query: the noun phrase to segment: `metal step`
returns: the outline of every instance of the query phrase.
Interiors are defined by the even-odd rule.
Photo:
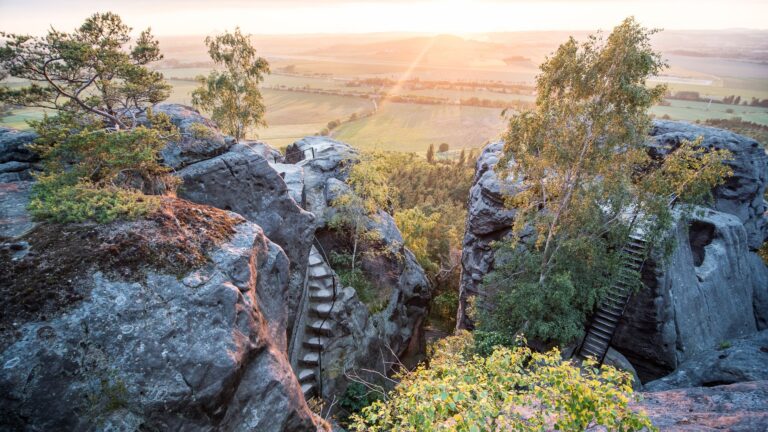
[[[310,277],[315,278],[322,278],[330,275],[331,274],[327,271],[326,266],[314,266],[310,267],[309,272]]]
[[[309,381],[314,381],[315,379],[315,370],[313,369],[303,369],[299,372],[298,377],[299,381],[303,383]]]
[[[320,264],[324,264],[324,262],[322,258],[319,254],[311,253],[313,254],[310,254],[308,262],[310,266],[312,266]]]
[[[332,305],[329,303],[319,303],[321,304],[316,304],[310,307],[312,312],[321,317],[326,318],[330,316],[331,308],[332,310]]]
[[[332,322],[327,320],[320,319],[313,322],[308,326],[310,330],[318,334],[331,335],[333,330],[333,326]]]
[[[319,350],[324,348],[329,338],[323,337],[312,337],[304,341],[304,346],[311,349],[315,350]]]
[[[321,289],[317,289],[309,291],[309,297],[311,301],[320,301],[327,300],[329,301],[333,299],[333,292],[331,289],[323,288]]]
[[[309,352],[311,353],[307,353],[301,358],[301,362],[306,365],[313,366],[318,366],[319,364],[319,354],[316,352]]]
[[[310,397],[314,395],[314,391],[315,387],[313,383],[305,383],[301,385],[302,392],[305,398],[305,399],[309,399]]]

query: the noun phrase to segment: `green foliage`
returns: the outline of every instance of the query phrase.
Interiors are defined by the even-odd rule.
[[[507,174],[520,181],[508,203],[517,210],[510,239],[499,245],[498,267],[483,281],[490,295],[478,307],[480,329],[515,335],[522,332],[531,338],[560,343],[568,343],[581,335],[586,317],[591,313],[603,293],[622,272],[621,251],[629,233],[637,226],[644,226],[649,244],[659,243],[673,220],[667,201],[672,193],[685,202],[699,202],[730,172],[722,162],[728,157],[725,151],[704,152],[699,146],[700,141],[684,142],[662,161],[652,160],[644,146],[650,124],[648,109],[661,98],[666,88],[646,86],[646,77],[659,74],[666,65],[651,47],[650,37],[653,33],[628,18],[605,39],[593,35],[583,44],[570,39],[546,60],[537,79],[536,107],[511,118],[505,139],[504,156],[499,166],[509,166]],[[622,274],[639,288],[639,273]]]
[[[512,338],[508,335],[500,332],[476,330],[472,333],[474,341],[473,351],[478,355],[482,357],[489,357],[497,347],[506,347],[511,348],[521,346],[521,341],[518,339]]]
[[[576,431],[599,425],[609,430],[635,431],[656,429],[644,414],[633,412],[629,405],[634,398],[629,375],[605,365],[600,371],[588,363],[584,369],[562,359],[559,351],[555,350],[542,354],[523,347],[513,349],[498,347],[487,358],[473,354],[473,344],[471,335],[464,333],[438,342],[428,367],[422,364],[415,371],[402,373],[400,382],[384,401],[378,401],[363,409],[361,414],[353,416],[352,431],[371,431],[409,430],[416,431],[486,431],[509,430],[523,431],[560,430]]]
[[[243,138],[250,127],[267,125],[264,119],[266,109],[258,86],[263,80],[265,74],[269,73],[269,65],[265,59],[256,55],[256,49],[252,46],[249,35],[242,35],[237,27],[233,33],[226,32],[222,35],[206,38],[205,42],[209,50],[209,55],[216,65],[224,67],[224,71],[214,70],[206,77],[202,76],[196,77],[201,86],[192,92],[192,102],[195,107],[211,112],[212,118],[229,134],[234,136],[237,141]]]
[[[340,407],[351,414],[359,413],[362,409],[370,405],[374,402],[381,400],[380,394],[377,392],[372,392],[364,385],[358,382],[351,382],[339,402]]]
[[[118,15],[109,12],[94,14],[72,33],[50,29],[45,37],[38,37],[0,32],[6,43],[0,49],[0,69],[7,71],[9,75],[29,81],[31,85],[18,88],[0,87],[0,101],[19,106],[46,108],[62,112],[87,114],[97,116],[114,128],[130,128],[136,125],[136,116],[144,111],[146,107],[166,99],[170,92],[170,86],[165,82],[161,73],[152,71],[146,67],[149,63],[162,59],[158,43],[147,28],[129,47],[131,28],[124,24]]]
[[[394,216],[396,223],[400,229],[406,246],[413,252],[419,264],[428,272],[434,273],[439,270],[439,264],[433,261],[433,257],[439,256],[439,252],[435,249],[440,248],[440,244],[429,240],[439,238],[444,230],[439,224],[440,220],[440,214],[434,213],[428,216],[419,208],[417,207],[396,212]]]
[[[404,238],[405,244],[415,255],[433,284],[433,300],[430,311],[430,322],[450,330],[455,326],[455,313],[458,303],[459,263],[466,211],[466,200],[473,176],[473,168],[446,163],[429,163],[417,154],[391,153],[376,153],[390,189],[390,196],[396,222]]]
[[[727,340],[720,342],[720,344],[718,346],[718,350],[724,350],[732,347],[732,342],[731,342]]]
[[[367,306],[371,313],[376,313],[384,309],[387,304],[388,298],[381,295],[384,291],[379,287],[375,286],[359,267],[352,267],[352,254],[340,253],[332,251],[330,257],[330,263],[339,278],[340,285],[354,288],[360,301]]]
[[[160,202],[159,197],[146,195],[139,192],[113,187],[102,188],[86,183],[77,183],[73,185],[62,184],[58,179],[49,175],[42,175],[33,186],[33,196],[29,205],[30,212],[36,219],[44,219],[62,223],[81,222],[91,220],[101,223],[105,223],[118,219],[135,219],[145,215],[159,208]]]
[[[33,193],[29,207],[33,217],[61,222],[77,222],[92,220],[104,223],[120,218],[134,219],[158,208],[159,199],[143,193],[162,193],[173,189],[178,181],[167,174],[168,169],[158,162],[158,153],[168,138],[176,137],[177,132],[166,115],[153,115],[150,110],[147,114],[150,124],[127,130],[110,131],[103,128],[99,119],[65,113],[55,117],[46,117],[41,121],[32,123],[39,136],[34,148],[44,159],[45,170],[33,187]]]

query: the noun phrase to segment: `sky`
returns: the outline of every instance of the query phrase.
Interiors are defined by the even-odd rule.
[[[0,31],[43,35],[50,25],[62,30],[73,30],[89,15],[97,11],[114,11],[136,30],[151,26],[155,35],[192,35],[217,33],[238,25],[246,32],[256,34],[358,33],[397,32],[450,33],[455,34],[544,30],[585,30],[610,29],[627,16],[634,15],[644,26],[668,29],[728,29],[737,28],[768,29],[768,0],[494,0],[312,0],[82,0],[0,0]]]

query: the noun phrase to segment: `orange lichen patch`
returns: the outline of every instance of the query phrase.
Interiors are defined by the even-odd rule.
[[[143,219],[135,221],[117,221],[102,225],[94,223],[65,224],[43,223],[17,241],[0,243],[0,299],[0,349],[5,347],[21,324],[28,321],[45,320],[84,299],[90,291],[91,275],[96,271],[102,271],[107,277],[131,281],[142,281],[150,270],[180,277],[207,263],[209,252],[234,235],[236,226],[244,221],[241,217],[221,210],[173,198],[163,198],[160,208]]]

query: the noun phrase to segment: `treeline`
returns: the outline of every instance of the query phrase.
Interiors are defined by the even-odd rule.
[[[398,81],[387,78],[370,78],[348,81],[346,87],[360,87],[364,86],[383,87],[393,87],[397,85],[413,90],[441,89],[462,90],[482,90],[501,93],[526,94],[534,94],[534,87],[530,85],[519,83],[507,83],[500,81],[450,81],[444,80],[426,81],[416,78],[402,81]]]
[[[720,100],[709,97],[702,97],[698,91],[678,91],[673,93],[669,92],[665,95],[665,99],[705,102],[718,103],[732,105],[736,105],[760,107],[768,107],[768,99],[760,99],[756,97],[752,97],[749,101],[746,98],[742,99],[740,95],[729,95]]]

